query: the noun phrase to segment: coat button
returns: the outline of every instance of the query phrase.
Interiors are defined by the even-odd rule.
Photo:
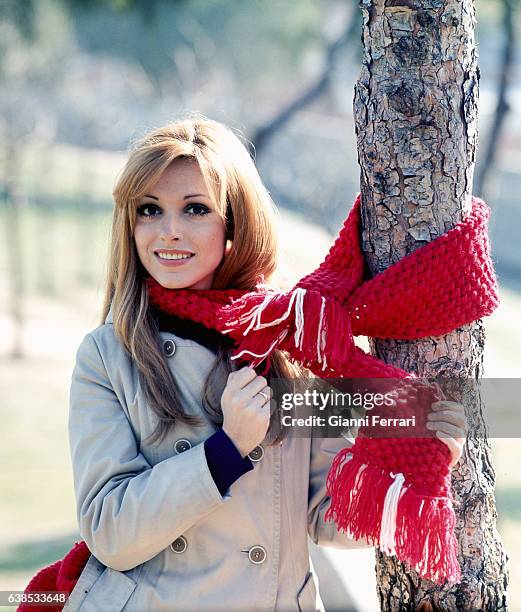
[[[174,553],[179,554],[180,554],[184,553],[187,548],[187,541],[185,537],[181,536],[176,539],[170,544],[170,547]]]
[[[192,446],[189,440],[185,439],[180,439],[175,442],[174,447],[175,453],[179,454],[188,450],[192,447]]]
[[[265,560],[267,554],[265,548],[259,545],[255,545],[248,552],[248,556],[251,562],[255,564],[262,564]]]
[[[172,357],[176,351],[176,347],[175,343],[171,340],[167,340],[163,343],[163,347],[164,353],[167,357]]]
[[[256,462],[261,461],[264,455],[264,450],[262,446],[258,444],[248,455],[251,461]]]

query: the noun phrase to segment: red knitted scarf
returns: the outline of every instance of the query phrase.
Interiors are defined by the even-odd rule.
[[[300,363],[320,378],[384,378],[407,379],[409,397],[414,399],[413,406],[429,404],[441,396],[433,389],[417,384],[413,375],[369,355],[354,344],[353,335],[363,335],[378,338],[413,339],[442,335],[493,312],[498,305],[497,284],[490,256],[487,229],[489,211],[482,199],[472,198],[472,210],[465,219],[453,229],[410,254],[370,280],[364,277],[364,258],[360,246],[360,197],[358,193],[355,203],[331,249],[319,267],[299,281],[291,290],[282,292],[262,283],[254,290],[167,290],[151,278],[147,279],[150,301],[154,306],[171,315],[190,320],[230,336],[236,342],[231,357],[255,367],[264,364],[261,374],[269,371],[271,353],[275,349],[286,351],[290,359]],[[417,570],[422,577],[438,582],[457,582],[461,578],[454,527],[455,519],[449,469],[450,452],[437,438],[372,438],[364,436],[362,429],[353,447],[344,449],[336,456],[328,476],[327,486],[331,501],[326,517],[354,537],[363,538]],[[43,570],[31,582],[26,591],[38,589],[44,577]],[[86,559],[89,551],[82,541],[74,550]],[[75,575],[77,568],[60,567],[63,575]],[[67,565],[67,556],[61,563]]]
[[[413,381],[414,376],[367,354],[354,344],[354,334],[382,338],[411,339],[442,335],[493,312],[498,304],[496,279],[490,257],[486,227],[489,211],[482,199],[473,198],[470,214],[453,229],[405,257],[369,281],[364,278],[364,258],[360,246],[360,193],[337,238],[321,265],[288,291],[282,292],[260,283],[255,291],[231,290],[168,290],[151,278],[147,279],[150,299],[155,306],[169,314],[194,321],[232,337],[237,342],[231,357],[256,367],[265,363],[262,373],[268,372],[270,356],[274,349],[286,351],[291,359],[300,363],[320,378],[407,378],[409,382],[397,391],[409,401],[409,414],[441,398],[438,388]],[[366,436],[362,427],[352,449],[347,448],[335,457],[327,482],[331,503],[325,518],[334,520],[338,528],[357,538],[362,537],[416,569],[422,577],[441,583],[458,581],[460,576],[454,527],[455,519],[451,492],[448,448],[436,437],[415,438],[407,437],[382,438]]]

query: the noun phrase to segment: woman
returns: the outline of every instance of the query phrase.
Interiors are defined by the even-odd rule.
[[[63,610],[302,610],[320,607],[308,553],[307,535],[320,545],[348,548],[368,546],[366,542],[354,540],[323,518],[329,505],[325,480],[333,458],[347,443],[344,438],[294,437],[280,433],[277,406],[271,407],[270,377],[305,377],[307,372],[278,350],[272,352],[265,377],[248,365],[231,362],[232,338],[188,320],[167,313],[150,299],[150,285],[169,290],[251,290],[272,277],[277,264],[273,204],[245,147],[229,129],[213,121],[197,116],[153,131],[138,142],[117,182],[107,284],[102,324],[84,338],[79,348],[71,385],[69,430],[80,533],[92,554]],[[465,425],[462,406],[448,402],[435,405],[434,429],[444,433],[453,466],[460,457]]]

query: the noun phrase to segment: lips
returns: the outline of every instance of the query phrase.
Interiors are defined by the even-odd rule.
[[[175,248],[159,248],[154,250],[154,253],[169,254],[190,255],[195,254],[191,251]]]
[[[191,253],[174,253],[156,252],[155,254],[162,259],[171,260],[187,259],[193,256],[195,254]],[[168,257],[164,257],[164,255],[168,255]]]
[[[161,258],[156,252],[154,254],[158,261],[162,264],[166,266],[178,266],[186,263],[192,259],[195,255],[190,253],[190,257],[187,257],[171,259]]]

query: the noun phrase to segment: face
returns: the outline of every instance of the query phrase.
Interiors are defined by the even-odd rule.
[[[139,258],[147,272],[163,287],[173,289],[211,289],[216,269],[221,262],[225,253],[225,225],[208,193],[202,174],[197,163],[186,159],[177,159],[165,170],[157,182],[138,203],[134,237]]]

